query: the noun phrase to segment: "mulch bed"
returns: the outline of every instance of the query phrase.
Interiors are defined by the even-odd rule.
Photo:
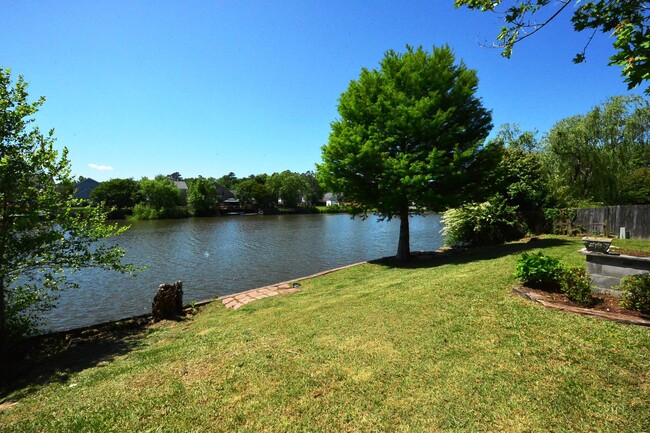
[[[546,307],[588,316],[601,318],[627,324],[650,327],[650,316],[642,314],[637,311],[625,309],[619,305],[620,298],[606,294],[595,294],[594,296],[597,300],[596,304],[592,307],[588,308],[581,307],[568,299],[566,295],[562,293],[549,292],[533,289],[523,286],[516,286],[513,290],[514,293],[524,298],[541,304]]]
[[[610,249],[610,253],[622,255],[641,257],[650,257],[650,252],[648,251],[642,251],[628,250],[622,249],[615,247],[611,247]]]

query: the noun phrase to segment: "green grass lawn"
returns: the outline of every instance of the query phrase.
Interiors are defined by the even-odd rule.
[[[512,295],[514,262],[522,251],[541,250],[574,266],[585,266],[578,239],[551,237],[532,243],[483,248],[402,267],[385,262],[367,264],[306,281],[300,293],[260,300],[233,312],[214,302],[191,319],[154,325],[141,336],[115,352],[61,364],[57,372],[5,395],[0,421],[0,431],[176,431],[377,432],[381,431],[534,432],[650,432],[650,330],[551,310]],[[635,249],[650,249],[650,243],[635,242]]]

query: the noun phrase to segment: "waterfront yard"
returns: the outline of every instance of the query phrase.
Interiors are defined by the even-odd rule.
[[[476,249],[451,256],[417,260],[407,267],[385,262],[363,265],[302,282],[301,292],[260,300],[233,311],[215,302],[185,321],[156,324],[140,334],[76,357],[60,356],[45,377],[39,366],[17,388],[4,391],[0,411],[2,431],[278,431],[374,431],[641,432],[650,430],[650,330],[551,310],[512,295],[514,264],[520,252],[541,250],[574,266],[584,266],[584,256],[576,252],[582,246],[577,238],[547,237],[537,241]],[[622,247],[650,250],[650,242],[614,242]]]

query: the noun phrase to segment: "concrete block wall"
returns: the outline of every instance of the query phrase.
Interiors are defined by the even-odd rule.
[[[591,252],[583,248],[580,252],[586,255],[586,268],[587,274],[591,276],[594,287],[601,289],[609,290],[614,286],[619,285],[622,279],[626,276],[650,272],[650,258],[646,257],[639,257]]]

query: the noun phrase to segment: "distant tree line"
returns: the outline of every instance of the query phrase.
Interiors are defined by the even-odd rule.
[[[113,215],[130,214],[137,219],[175,218],[189,215],[207,216],[216,214],[224,205],[224,201],[230,198],[236,198],[242,207],[269,211],[281,209],[292,209],[307,208],[319,203],[324,193],[313,172],[298,173],[287,170],[279,173],[251,175],[240,179],[232,172],[219,178],[209,177],[184,178],[177,172],[167,175],[159,175],[152,179],[146,177],[139,180],[115,178],[100,184],[91,192],[91,201],[113,210]]]

